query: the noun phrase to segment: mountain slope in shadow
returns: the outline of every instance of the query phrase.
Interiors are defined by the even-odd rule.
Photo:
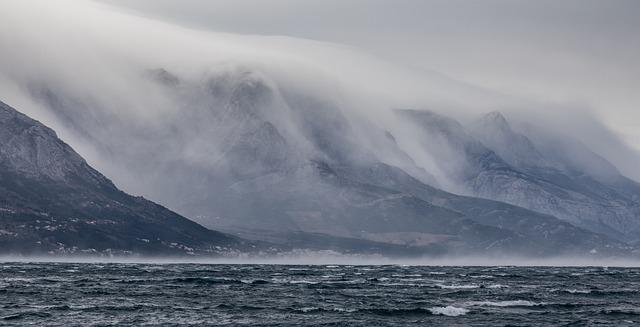
[[[112,182],[90,166],[69,146],[58,138],[53,130],[0,102],[0,248],[2,253],[23,254],[133,254],[156,255],[218,255],[253,250],[255,245],[234,236],[207,229],[163,207],[141,197],[130,196],[116,188]]]

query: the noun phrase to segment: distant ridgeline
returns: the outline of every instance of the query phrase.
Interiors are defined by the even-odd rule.
[[[89,165],[50,129],[4,104],[0,105],[0,247],[3,252],[37,253],[136,253],[232,255],[243,252],[274,252],[304,249],[397,256],[481,254],[498,255],[553,256],[557,255],[632,256],[634,242],[640,239],[640,184],[621,175],[615,167],[578,142],[525,126],[517,130],[499,113],[491,113],[468,125],[426,110],[394,110],[392,115],[412,128],[418,147],[436,157],[435,166],[455,188],[443,187],[435,173],[416,163],[415,154],[405,150],[392,132],[364,123],[360,127],[338,105],[278,88],[249,71],[214,75],[198,86],[163,69],[149,71],[147,78],[176,98],[186,100],[179,118],[132,127],[96,106],[90,115],[79,115],[85,104],[50,90],[33,90],[34,97],[76,135],[83,135],[91,146],[109,153],[104,159],[110,167],[118,167],[146,196],[198,222],[202,226],[145,199],[125,194]],[[363,146],[360,130],[367,129],[369,146]],[[211,231],[209,227],[229,234]]]

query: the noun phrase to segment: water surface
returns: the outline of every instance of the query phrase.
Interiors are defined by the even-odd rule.
[[[410,325],[479,326],[564,326],[640,325],[640,268],[566,267],[442,267],[408,266],[324,266],[188,264],[56,263],[0,263],[0,325],[17,326],[131,325],[264,326],[406,326]]]

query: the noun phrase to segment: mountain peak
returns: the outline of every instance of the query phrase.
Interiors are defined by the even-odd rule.
[[[511,130],[510,126],[507,120],[501,112],[497,111],[492,111],[482,116],[478,121],[478,123],[486,125],[491,125],[499,128],[503,130]]]
[[[99,184],[102,180],[94,180],[98,176],[87,168],[86,162],[65,143],[59,139],[54,131],[35,120],[17,111],[4,103],[0,101],[0,161],[5,167],[33,177],[45,177],[55,180],[65,180],[76,174],[80,173],[86,177],[90,177]]]
[[[499,111],[492,111],[484,115],[485,119],[490,119],[495,121],[499,121],[506,122],[506,119],[503,114]]]
[[[470,133],[511,165],[518,168],[535,166],[546,167],[549,165],[532,142],[527,137],[512,129],[511,126],[503,114],[498,111],[493,111],[484,115],[467,127]]]

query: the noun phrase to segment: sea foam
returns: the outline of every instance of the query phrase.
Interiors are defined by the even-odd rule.
[[[437,315],[454,316],[459,316],[467,314],[469,311],[468,309],[452,306],[448,306],[444,307],[435,307],[429,308],[429,311],[433,314]]]

